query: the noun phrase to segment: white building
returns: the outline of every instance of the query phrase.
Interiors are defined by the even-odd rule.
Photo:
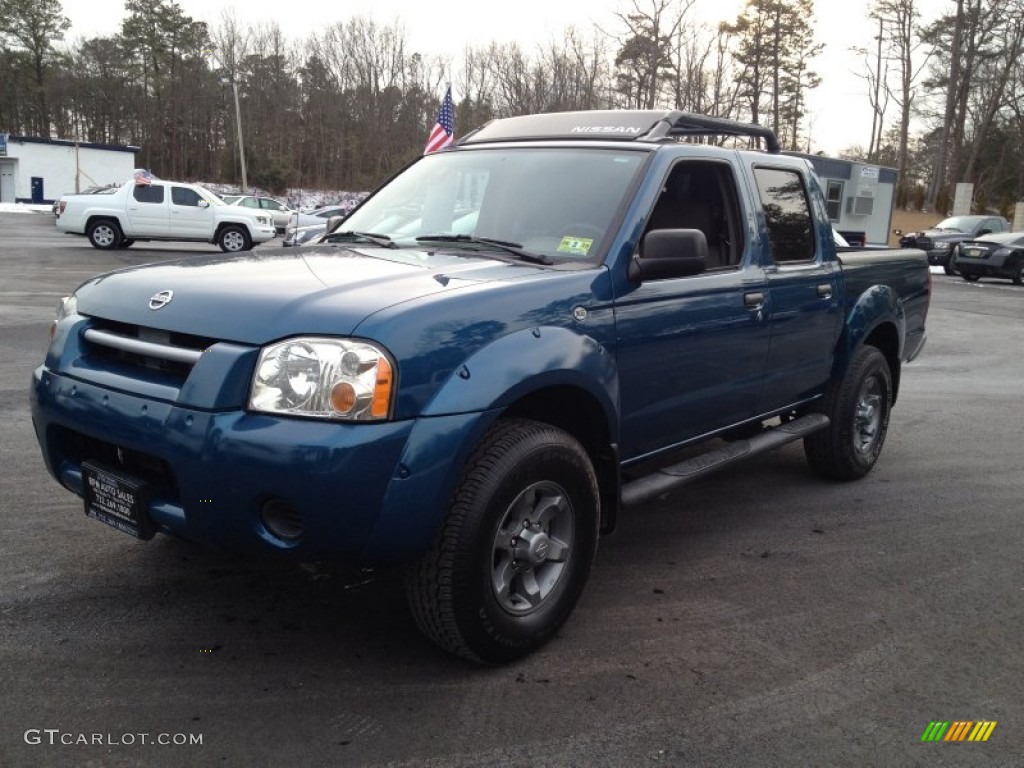
[[[791,153],[805,158],[811,162],[821,183],[826,202],[828,215],[835,229],[845,236],[852,245],[872,244],[886,245],[889,241],[898,175],[896,169],[863,163],[795,152]]]
[[[132,177],[138,147],[18,136],[0,133],[0,202],[50,203],[64,194],[85,190],[89,187],[123,183]]]

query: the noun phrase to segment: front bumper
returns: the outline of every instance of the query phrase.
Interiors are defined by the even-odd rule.
[[[253,234],[253,243],[262,243],[270,240],[277,236],[278,233],[276,228],[272,225],[257,225],[252,228]]]
[[[481,425],[481,413],[374,424],[342,424],[236,411],[208,411],[119,391],[58,374],[41,365],[34,372],[31,390],[33,421],[49,472],[71,491],[83,495],[81,463],[91,459],[145,480],[154,490],[147,509],[157,531],[238,552],[254,554],[278,553],[306,559],[333,558],[357,565],[376,565],[411,560],[426,548],[442,518],[464,444]],[[293,541],[280,538],[267,529],[261,515],[264,505],[277,498],[293,507],[301,519],[302,535]]]
[[[942,250],[934,249],[926,251],[929,265],[946,267],[950,265],[950,261],[952,249],[946,249]]]
[[[1015,270],[1007,267],[1004,258],[1000,257],[981,258],[959,257],[952,263],[955,269],[962,274],[975,275],[982,277],[991,277],[1013,279],[1016,275]]]

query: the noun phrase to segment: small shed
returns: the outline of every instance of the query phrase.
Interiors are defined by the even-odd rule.
[[[82,191],[90,187],[122,183],[132,175],[139,147],[0,134],[0,202],[50,203],[64,194]]]
[[[853,244],[885,245],[889,242],[898,176],[897,169],[853,161],[800,153],[793,153],[809,160],[821,182],[828,214],[833,226]]]

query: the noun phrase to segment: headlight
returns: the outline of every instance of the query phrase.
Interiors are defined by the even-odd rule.
[[[257,223],[265,225],[269,225],[271,221],[269,216],[262,215],[258,215],[256,218]]]
[[[992,253],[992,256],[1007,257],[1013,253],[1013,249],[1009,248],[999,248]]]
[[[935,244],[936,249],[941,250],[950,250],[954,244],[950,242],[939,242]]]
[[[49,334],[51,342],[55,336],[57,327],[60,322],[66,318],[77,313],[77,298],[73,295],[61,298],[58,303],[56,315],[50,326]]]
[[[350,421],[372,421],[385,420],[390,416],[394,390],[394,367],[383,350],[367,342],[325,338],[301,337],[270,345],[262,349],[255,370],[248,407],[254,411]]]

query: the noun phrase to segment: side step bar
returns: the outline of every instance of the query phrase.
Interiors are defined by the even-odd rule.
[[[829,418],[822,414],[809,414],[792,421],[768,429],[752,438],[737,441],[654,472],[623,485],[621,495],[623,506],[638,504],[717,471],[736,462],[777,448],[825,428],[830,424]]]

